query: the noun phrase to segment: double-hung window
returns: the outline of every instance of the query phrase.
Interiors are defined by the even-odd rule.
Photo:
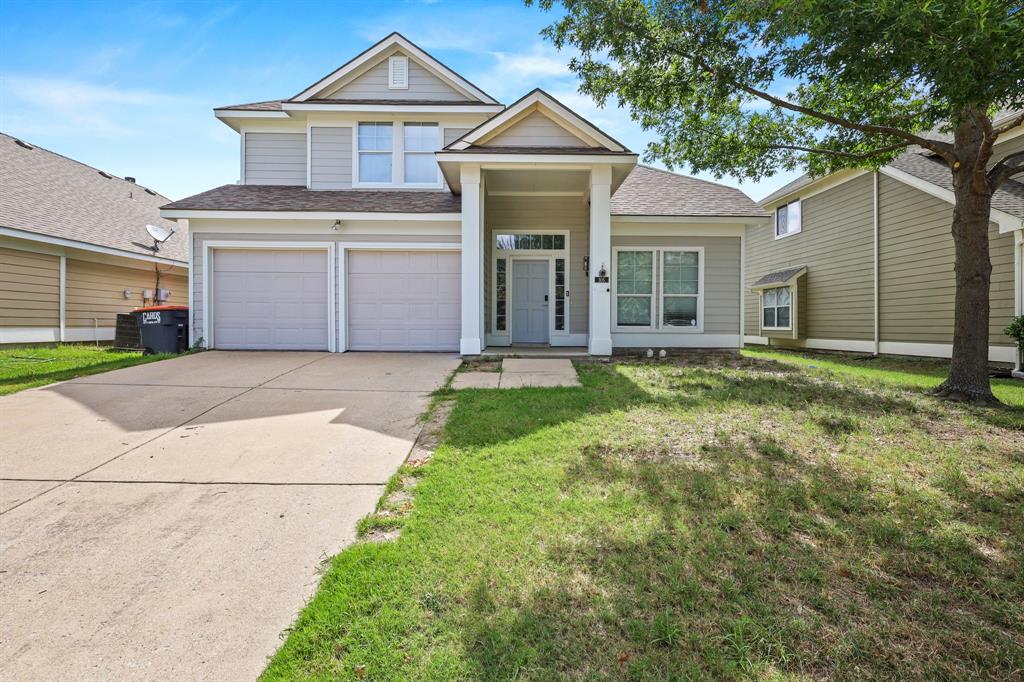
[[[437,185],[439,178],[439,168],[436,162],[434,154],[440,147],[439,127],[437,123],[405,122],[403,126],[404,180],[405,184],[424,185]]]
[[[393,183],[393,160],[392,156],[393,142],[393,124],[389,122],[367,122],[358,124],[358,178],[360,183],[389,184]]]
[[[762,297],[762,328],[767,329],[791,329],[791,291],[789,287],[778,287],[764,290]]]
[[[697,330],[701,328],[703,284],[701,249],[671,248],[616,249],[614,264],[615,326],[620,329],[657,329],[674,330],[685,329]]]
[[[775,212],[775,239],[779,239],[800,232],[802,228],[802,219],[801,202],[797,200],[778,207]]]

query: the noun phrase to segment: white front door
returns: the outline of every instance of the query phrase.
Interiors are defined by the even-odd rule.
[[[461,303],[460,254],[455,251],[353,251],[349,252],[347,263],[347,290],[348,350],[415,351],[458,351],[461,326]]]
[[[549,262],[545,260],[520,260],[516,259],[512,261],[511,313],[511,334],[513,343],[549,343],[548,311],[549,287]]]

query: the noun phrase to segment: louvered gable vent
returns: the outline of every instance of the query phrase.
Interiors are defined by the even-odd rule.
[[[404,56],[391,56],[389,59],[389,89],[408,89],[408,57]]]

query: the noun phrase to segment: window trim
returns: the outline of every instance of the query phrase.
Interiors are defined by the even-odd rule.
[[[705,246],[681,246],[660,244],[649,246],[613,246],[612,251],[611,286],[611,310],[612,320],[611,331],[619,333],[693,334],[704,333],[705,319]],[[654,272],[652,286],[654,290],[652,297],[651,324],[647,326],[619,326],[617,315],[618,253],[623,251],[630,252],[654,252]],[[662,314],[664,309],[663,256],[664,252],[694,252],[698,254],[697,326],[686,327],[664,326]],[[671,294],[668,296],[691,296]]]
[[[762,330],[767,331],[793,331],[793,312],[795,296],[794,287],[788,283],[780,286],[763,288],[760,292],[759,299],[759,325]],[[778,316],[777,312],[780,307],[786,307],[790,309],[789,325],[784,327],[780,326],[764,326],[764,313],[765,307],[764,302],[765,294],[769,291],[776,291],[780,289],[788,289],[790,294],[790,303],[786,306],[771,306],[775,311],[775,320],[777,325],[778,320]]]
[[[352,189],[392,189],[399,188],[422,189],[444,189],[445,185],[443,177],[438,166],[437,181],[429,183],[404,183],[405,169],[404,127],[406,123],[429,123],[436,126],[438,136],[437,143],[440,150],[443,146],[445,126],[440,122],[435,120],[380,118],[374,120],[362,119],[352,124]],[[392,127],[392,177],[390,182],[362,182],[359,173],[359,125],[370,123],[390,123]],[[409,152],[426,154],[427,152]]]
[[[789,202],[777,206],[773,212],[773,219],[772,223],[773,227],[774,239],[777,240],[792,236],[802,232],[802,204],[801,199],[797,198]],[[799,222],[795,230],[789,231],[780,235],[778,225],[779,211],[782,207],[787,209],[787,227],[789,224],[789,207],[796,203],[799,207]]]

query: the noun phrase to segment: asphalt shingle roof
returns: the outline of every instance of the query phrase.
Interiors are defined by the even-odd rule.
[[[947,164],[940,158],[921,151],[910,151],[895,159],[890,166],[949,191],[953,191],[952,174]],[[993,194],[991,207],[1020,218],[1024,218],[1024,183],[1011,179],[1004,182],[1000,188]]]
[[[159,217],[159,207],[169,199],[146,188],[34,145],[23,146],[11,136],[0,133],[0,226],[120,250],[133,254],[152,255],[151,251],[132,243],[151,245],[152,241],[145,229],[147,224],[161,225],[176,232],[160,249],[159,256],[187,262],[187,233],[182,225]]]
[[[806,269],[806,266],[798,266],[769,273],[763,276],[753,283],[752,286],[756,287],[770,284],[783,283],[788,281]]]
[[[310,190],[300,186],[258,185],[236,185],[232,184],[219,187],[166,205],[161,208],[172,210],[261,211],[408,213],[457,213],[461,211],[461,198],[447,191],[328,190]]]
[[[735,188],[638,164],[630,173],[611,199],[611,214],[616,215],[762,217],[767,215],[756,203],[741,191]]]

